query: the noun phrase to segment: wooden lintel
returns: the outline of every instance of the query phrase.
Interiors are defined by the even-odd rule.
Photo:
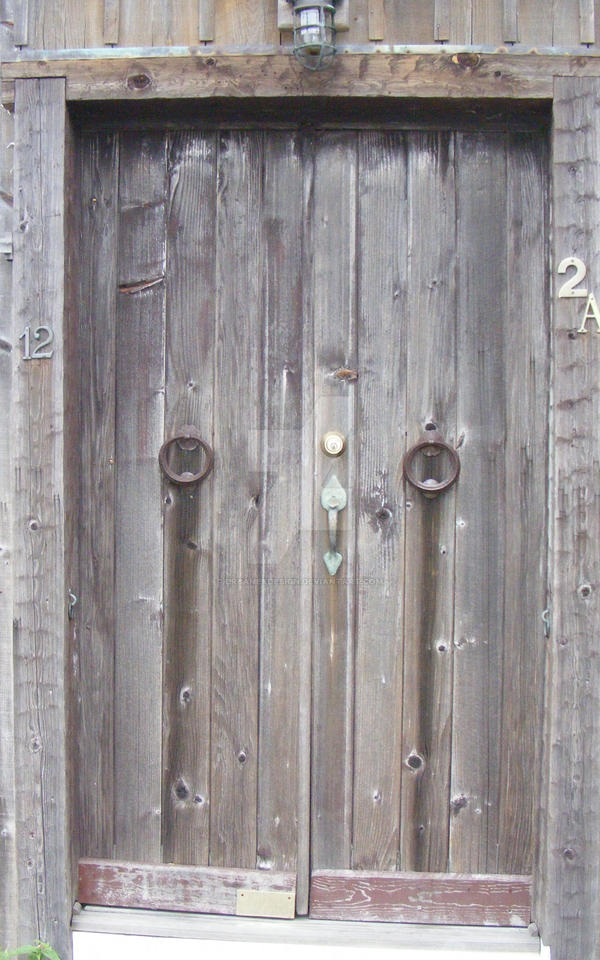
[[[172,864],[157,865],[103,860],[81,859],[79,865],[78,899],[81,903],[98,905],[227,915],[284,916],[278,901],[272,914],[265,912],[264,904],[253,908],[251,901],[240,908],[240,893],[252,900],[251,894],[261,893],[268,902],[267,894],[280,894],[290,904],[287,916],[293,916],[296,884],[295,874],[253,870],[183,866]]]
[[[551,99],[554,76],[600,76],[600,58],[545,54],[473,53],[443,53],[438,49],[436,53],[340,53],[331,71],[320,73],[307,72],[287,53],[244,56],[207,52],[175,57],[49,59],[12,61],[3,64],[4,96],[5,106],[11,103],[12,81],[23,78],[66,77],[67,99],[71,101],[129,101],[221,97],[256,97],[317,96],[482,99]]]
[[[530,923],[531,905],[531,878],[524,876],[474,875],[428,873],[411,873],[323,870],[312,873],[310,897],[310,916],[317,919],[367,921],[387,921],[409,923],[439,923],[461,925],[506,926],[526,926]]]

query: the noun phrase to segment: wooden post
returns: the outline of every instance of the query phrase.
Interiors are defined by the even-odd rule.
[[[553,381],[554,407],[551,441],[553,452],[553,496],[552,625],[548,664],[546,754],[544,769],[544,833],[538,870],[537,909],[534,913],[554,960],[587,960],[598,955],[600,939],[600,806],[597,801],[600,782],[600,448],[599,417],[600,331],[595,321],[588,323],[588,333],[577,333],[586,307],[586,298],[558,298],[559,287],[567,277],[557,277],[556,268],[564,257],[580,257],[588,268],[584,287],[600,295],[600,142],[597,113],[600,80],[563,77],[555,80],[553,143],[553,267],[555,283],[554,304]]]
[[[68,660],[66,653],[67,611],[64,554],[65,478],[63,468],[64,433],[63,390],[63,324],[64,290],[66,116],[64,79],[18,81],[17,85],[15,131],[15,211],[12,447],[14,528],[14,647],[18,932],[20,942],[29,942],[38,937],[51,943],[64,960],[71,956],[69,926],[71,913],[69,815],[66,772],[67,732],[65,682]]]
[[[12,151],[5,149],[0,152],[0,236],[5,242],[6,255],[0,254],[0,879],[0,945],[15,944],[17,899],[16,889],[14,763],[12,632],[12,560],[10,440],[12,429],[10,410],[12,326],[11,311],[12,256],[10,252],[10,241],[12,237]],[[6,111],[0,111],[0,143],[6,145],[14,140],[12,116]],[[7,26],[0,26],[0,56],[8,56],[13,45],[13,31]]]

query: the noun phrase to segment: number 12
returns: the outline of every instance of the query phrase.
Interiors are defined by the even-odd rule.
[[[33,346],[33,353],[31,350],[31,329],[28,325],[18,340],[24,340],[24,351],[23,360],[29,360],[51,358],[53,355],[53,349],[48,350],[46,349],[53,341],[53,331],[48,326],[42,325],[34,329],[33,338],[41,342]],[[46,333],[46,338],[41,340],[43,333]]]

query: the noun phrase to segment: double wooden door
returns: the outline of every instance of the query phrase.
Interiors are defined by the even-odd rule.
[[[539,130],[513,126],[477,130],[269,128],[98,131],[82,135],[80,155],[81,472],[78,810],[84,856],[292,872],[298,875],[298,910],[305,913],[310,872],[329,870],[528,874],[532,869],[540,757],[544,638],[548,381],[546,143]],[[459,483],[436,499],[427,499],[402,479],[403,454],[433,425],[460,454]],[[214,449],[214,470],[196,487],[173,486],[159,472],[158,451],[184,425],[193,425]],[[347,506],[338,512],[340,569],[331,577],[322,561],[330,540],[321,491],[334,474],[347,494]],[[326,457],[319,443],[328,430],[341,431],[347,444],[341,457]],[[194,452],[176,454],[191,469]]]

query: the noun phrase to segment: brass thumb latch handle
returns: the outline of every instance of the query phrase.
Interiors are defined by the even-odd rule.
[[[159,464],[164,474],[172,483],[182,486],[194,485],[204,479],[211,471],[214,461],[214,454],[210,445],[202,439],[198,432],[194,427],[186,425],[180,428],[176,435],[167,440],[162,446],[159,452]],[[174,471],[170,463],[170,454],[175,443],[183,450],[194,450],[200,447],[204,453],[204,468],[195,473],[188,471],[179,474]]]
[[[460,473],[460,460],[457,452],[452,446],[442,439],[441,435],[436,430],[416,443],[408,450],[403,459],[403,474],[407,481],[414,487],[422,492],[427,498],[433,498],[452,487],[456,482]],[[440,481],[430,478],[423,480],[418,480],[414,471],[415,459],[421,451],[428,456],[434,456],[443,451],[448,453],[450,460],[450,472],[448,477]]]
[[[338,513],[346,507],[347,501],[347,495],[336,476],[334,474],[322,489],[321,500],[321,505],[328,513],[329,542],[330,548],[324,555],[323,559],[330,575],[335,576],[343,559],[341,554],[337,551],[337,521]]]

